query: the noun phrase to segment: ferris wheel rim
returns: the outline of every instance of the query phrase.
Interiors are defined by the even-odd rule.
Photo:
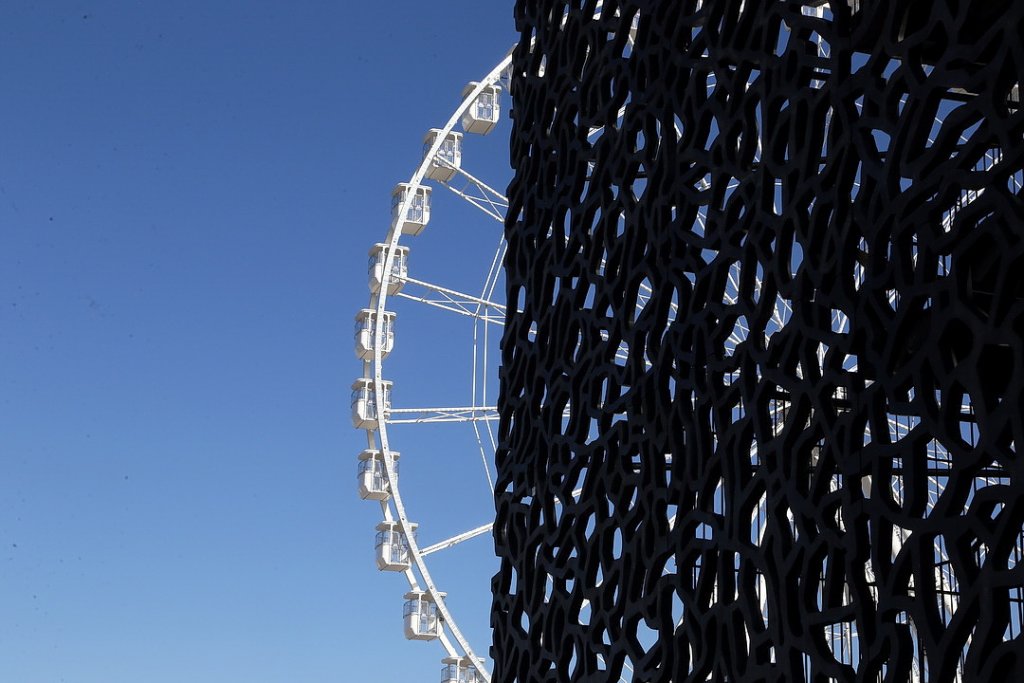
[[[433,580],[413,531],[413,526],[408,517],[397,480],[394,455],[390,446],[384,407],[383,347],[385,335],[385,311],[389,287],[393,279],[392,269],[405,220],[417,190],[421,187],[428,168],[434,160],[448,134],[452,132],[463,115],[484,89],[495,84],[511,64],[512,52],[511,48],[504,58],[482,79],[466,92],[460,103],[446,123],[439,131],[408,182],[409,190],[399,204],[397,215],[393,218],[386,242],[381,282],[378,293],[371,296],[371,307],[376,313],[373,323],[373,358],[363,363],[371,366],[374,398],[376,406],[376,428],[366,430],[371,448],[378,445],[390,489],[390,500],[380,501],[387,521],[396,521],[408,544],[411,566],[403,572],[412,590],[421,590],[413,568],[417,570],[426,591],[435,603],[446,630],[450,631],[462,652],[455,649],[443,629],[439,640],[450,657],[470,657],[477,672],[486,683],[490,683],[490,674],[465,638],[448,609],[444,593],[438,589]],[[396,520],[391,520],[390,504],[394,504]]]

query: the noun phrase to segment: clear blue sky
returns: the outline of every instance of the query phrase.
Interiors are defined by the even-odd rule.
[[[0,4],[0,468],[0,682],[110,682],[438,681],[441,652],[437,644],[405,642],[400,633],[402,578],[376,572],[371,539],[380,509],[354,495],[355,458],[365,441],[348,423],[348,386],[361,369],[352,352],[352,315],[367,303],[365,251],[387,231],[390,188],[415,168],[424,130],[446,120],[464,83],[485,73],[515,40],[511,2],[358,2],[183,0],[172,2],[6,0]],[[434,540],[490,512],[478,492],[462,497],[463,467],[452,454],[466,445],[433,436],[402,441],[403,476],[422,477],[412,501],[423,511],[425,541]],[[487,572],[478,555],[441,560],[460,608],[481,611],[465,622],[486,649]],[[461,346],[396,357],[395,372],[406,378],[395,402],[424,401],[442,382],[422,368],[461,358]],[[478,249],[474,229],[461,227],[452,251],[442,239],[424,243],[439,272]]]

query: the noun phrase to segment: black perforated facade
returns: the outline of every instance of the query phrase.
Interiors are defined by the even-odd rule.
[[[1024,681],[1024,464],[1017,458],[1024,439],[1024,118],[1019,105],[1024,59],[1024,1],[808,2],[749,0],[575,3],[519,0],[515,17],[523,38],[514,57],[512,162],[506,262],[509,310],[504,339],[495,539],[502,565],[494,587],[494,681]]]

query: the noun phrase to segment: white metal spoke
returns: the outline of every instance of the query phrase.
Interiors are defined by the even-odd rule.
[[[591,127],[588,132],[588,138],[593,138],[604,130],[605,126],[597,126],[595,127]],[[620,122],[623,120],[626,110],[626,106],[622,106],[618,111],[616,117],[616,122]]]
[[[788,322],[792,314],[792,310],[788,302],[784,299],[777,299],[777,304],[782,304],[775,306],[771,319],[775,324],[777,331],[784,327]],[[762,284],[759,280],[755,285],[759,290]]]
[[[478,297],[460,292],[456,290],[448,288],[428,282],[407,277],[403,280],[408,283],[416,285],[463,300],[483,305],[504,313],[505,309],[504,305]]]
[[[493,523],[488,523],[440,542],[420,549],[420,554],[425,556],[441,550],[445,550],[461,543],[489,532],[493,528]]]
[[[411,424],[457,422],[482,422],[499,420],[496,407],[469,407],[433,408],[391,408],[385,421],[389,424]]]
[[[504,322],[504,316],[492,315],[479,315],[464,302],[454,301],[450,301],[446,299],[432,299],[415,295],[402,291],[391,296],[405,299],[469,317],[478,319],[486,323],[496,325],[503,326]]]
[[[406,277],[403,282],[427,290],[435,296],[429,296],[413,293],[403,290],[394,295],[398,297],[414,301],[484,321],[485,323],[503,326],[505,310],[504,305],[479,297],[424,281]]]
[[[482,300],[492,301],[495,289],[498,283],[505,254],[507,250],[507,244],[505,241],[503,232],[502,231],[498,247],[492,260],[481,296]]]
[[[479,425],[482,422],[486,428],[487,433],[490,438],[492,449],[496,451],[496,443],[490,426],[492,421],[473,421],[472,424],[475,434],[482,463],[486,475],[488,486],[488,492],[493,494],[494,488],[494,482],[487,456],[484,447],[484,442],[481,436]]]
[[[432,545],[424,547],[420,549],[420,554],[425,556],[441,550],[450,548],[458,544],[489,532],[493,527],[493,522],[485,524]],[[582,491],[581,487],[572,492],[574,499],[578,497]]]
[[[471,382],[473,405],[486,404],[492,401],[488,393],[488,379],[490,374],[489,359],[490,338],[488,325],[481,327],[474,322]],[[480,295],[480,301],[493,301],[495,287],[499,282],[502,264],[507,246],[502,231]],[[480,429],[480,422],[474,422],[473,426],[490,493],[494,491],[494,480],[485,447],[482,431],[486,432],[492,454],[497,451],[497,441],[490,421],[482,421],[484,430]],[[478,304],[476,310],[479,315],[484,305]]]
[[[459,185],[453,184],[451,180],[440,183],[458,196],[473,205],[503,225],[508,207],[508,199],[501,193],[474,176],[460,166],[456,166],[443,157],[438,157],[434,160],[439,164],[455,170],[457,175],[463,182]]]

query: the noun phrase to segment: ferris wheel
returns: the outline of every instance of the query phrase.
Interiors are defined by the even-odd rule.
[[[482,652],[460,628],[451,608],[452,600],[431,573],[436,559],[479,537],[489,537],[493,515],[493,463],[496,444],[497,344],[504,318],[501,266],[504,249],[503,225],[507,203],[503,194],[463,163],[464,148],[468,161],[475,148],[484,148],[478,136],[486,136],[502,125],[501,98],[507,88],[511,51],[489,73],[464,87],[460,103],[443,126],[429,129],[424,138],[422,159],[409,179],[395,186],[391,199],[391,224],[383,241],[373,245],[369,253],[369,305],[356,314],[355,353],[363,362],[363,374],[352,384],[352,425],[366,431],[367,447],[358,455],[358,492],[363,499],[379,501],[382,514],[375,538],[376,565],[381,571],[402,573],[408,584],[402,614],[406,639],[438,642],[443,647],[442,683],[486,683],[491,679]],[[460,478],[481,480],[473,489],[488,494],[475,511],[455,514],[466,524],[455,533],[439,537],[429,518],[420,524],[414,515],[429,514],[409,502],[422,480],[410,491],[399,479],[400,451],[405,451],[404,469],[408,470],[430,439],[445,444],[442,467],[457,471]],[[446,347],[452,346],[457,328],[467,337],[446,359],[456,370],[432,379],[421,376],[425,363],[412,373],[388,361],[393,350],[421,346],[432,333]],[[427,276],[427,263],[418,261],[410,241],[425,232],[441,232],[441,247],[423,248],[423,261],[454,252],[456,263]],[[439,406],[398,407],[392,403],[392,390],[401,395],[406,378],[410,384],[429,385],[428,395],[443,397]],[[466,255],[451,247],[463,241],[454,234],[468,225],[472,234],[465,241]],[[470,439],[437,437],[442,429],[457,429]],[[437,189],[451,191],[447,206],[434,194]],[[449,503],[466,496],[438,494]],[[442,214],[429,229],[433,207]],[[481,250],[481,238],[491,246]]]

